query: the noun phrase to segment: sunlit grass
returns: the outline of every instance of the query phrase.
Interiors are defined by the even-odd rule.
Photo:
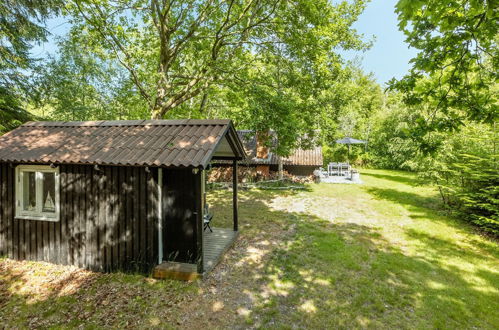
[[[418,185],[413,175],[394,171],[367,170],[362,172],[363,185],[310,184],[305,191],[289,191],[252,189],[240,191],[239,213],[240,237],[221,263],[203,282],[157,281],[141,275],[116,273],[112,274],[97,274],[36,262],[19,263],[0,259],[0,311],[2,327],[10,328],[62,327],[111,328],[139,327],[144,328],[235,328],[245,327],[268,328],[492,328],[499,327],[499,249],[496,241],[482,236],[471,226],[449,216],[440,206],[438,196],[432,187]],[[215,227],[232,227],[232,192],[228,190],[211,190],[208,195]]]
[[[284,295],[275,294],[271,299],[263,299],[258,312],[264,316],[262,326],[295,325],[317,327],[332,326],[336,327],[441,328],[497,328],[499,324],[499,252],[496,243],[482,237],[466,224],[446,216],[444,211],[439,209],[438,195],[431,187],[417,185],[414,176],[401,172],[370,170],[363,172],[364,185],[311,185],[312,191],[300,194],[294,198],[308,200],[306,209],[297,221],[297,228],[291,249],[278,251],[267,267],[269,280],[287,281],[295,287]]]

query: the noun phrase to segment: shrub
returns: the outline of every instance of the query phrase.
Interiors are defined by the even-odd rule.
[[[493,127],[482,125],[467,126],[462,132],[452,134],[445,139],[438,153],[419,160],[419,170],[422,177],[430,180],[437,185],[444,204],[458,212],[461,217],[489,233],[499,236],[499,176],[498,155],[496,151],[497,142]]]

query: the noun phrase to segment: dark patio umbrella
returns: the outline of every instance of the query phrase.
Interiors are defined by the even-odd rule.
[[[342,144],[346,144],[348,147],[348,154],[347,158],[349,158],[350,146],[352,144],[366,144],[367,142],[363,140],[360,140],[349,137],[346,137],[338,140],[336,140],[336,143]]]

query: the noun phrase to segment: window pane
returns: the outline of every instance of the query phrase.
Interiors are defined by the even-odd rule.
[[[23,175],[23,210],[28,211],[36,211],[36,172],[24,172]]]
[[[56,201],[55,196],[55,173],[50,173],[42,172],[42,212],[50,212],[55,213],[55,205]]]

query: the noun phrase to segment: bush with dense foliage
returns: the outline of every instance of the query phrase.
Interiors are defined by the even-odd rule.
[[[416,143],[411,139],[410,132],[410,128],[413,122],[415,113],[408,110],[400,101],[400,95],[387,95],[385,105],[373,119],[374,127],[371,139],[369,142],[369,148],[370,152],[369,165],[376,168],[395,169],[400,169],[414,171],[416,166],[415,159],[419,152]]]
[[[369,154],[362,156],[371,167],[391,169],[400,169],[418,172],[420,178],[437,186],[444,205],[457,213],[459,217],[494,235],[499,235],[499,165],[497,149],[499,142],[496,128],[494,124],[481,124],[474,122],[467,121],[459,131],[441,132],[428,132],[423,136],[415,138],[412,130],[418,117],[423,110],[415,108],[410,108],[402,104],[399,94],[388,94],[384,105],[372,119],[374,126],[369,145]]]
[[[438,153],[419,158],[419,168],[420,176],[436,184],[439,190],[443,203],[451,209],[459,213],[460,217],[478,226],[489,233],[499,235],[499,166],[497,148],[499,143],[494,125],[467,124],[460,132],[445,135]]]

